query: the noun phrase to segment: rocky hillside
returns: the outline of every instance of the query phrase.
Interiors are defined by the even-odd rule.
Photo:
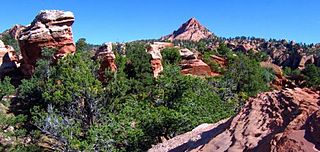
[[[320,132],[319,128],[320,110],[319,111],[320,97],[319,93],[308,89],[294,88],[296,89],[288,89],[277,91],[262,93],[255,97],[250,99],[238,114],[232,118],[220,122],[216,124],[205,124],[198,127],[192,131],[155,146],[149,150],[150,152],[179,151],[222,151],[275,151],[303,151],[307,152],[318,151],[320,150],[320,143],[319,138]]]
[[[195,18],[191,18],[178,29],[171,34],[161,37],[160,40],[163,41],[167,40],[172,41],[177,45],[182,46],[187,46],[191,43],[199,42],[200,40],[205,43],[207,48],[213,50],[217,48],[222,44],[225,44],[226,46],[234,51],[239,51],[247,53],[250,49],[254,52],[262,52],[266,53],[269,57],[269,61],[280,66],[285,67],[304,69],[306,64],[314,64],[320,67],[320,44],[308,44],[296,43],[292,41],[282,40],[277,40],[273,39],[267,40],[260,38],[250,38],[244,37],[228,38],[218,38],[205,27],[200,24]]]
[[[299,44],[292,41],[289,42],[285,40],[270,40],[268,41],[264,39],[256,38],[235,38],[231,39],[223,39],[223,43],[227,45],[227,47],[235,51],[249,52],[247,51],[251,50],[254,52],[264,52],[269,56],[269,60],[274,63],[280,66],[285,67],[290,67],[295,68],[304,69],[306,64],[314,64],[320,67],[320,53],[319,55],[320,45],[318,44],[312,44],[308,45],[304,44]],[[217,47],[217,43],[213,43],[209,46],[213,48]]]
[[[161,38],[161,40],[171,40],[169,41],[178,40],[183,40],[198,41],[202,39],[205,39],[210,38],[214,36],[214,34],[210,32],[207,28],[201,25],[195,18],[191,18],[185,23],[177,30],[170,34]]]

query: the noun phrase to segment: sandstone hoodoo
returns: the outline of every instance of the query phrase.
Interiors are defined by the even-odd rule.
[[[112,50],[112,43],[105,43],[100,47],[99,47],[95,55],[95,58],[101,61],[100,65],[99,74],[99,78],[102,82],[105,78],[104,76],[105,74],[105,70],[108,69],[113,72],[115,72],[117,69],[117,67],[115,63],[115,55],[113,51]]]
[[[159,75],[163,70],[162,62],[161,62],[162,60],[161,49],[165,48],[160,45],[156,44],[152,44],[147,47],[147,51],[151,56],[152,59],[151,59],[150,63],[153,71],[153,75],[155,78],[159,76]]]
[[[164,152],[165,151],[215,151],[219,152],[228,151],[272,151],[276,152],[283,151],[304,151],[306,152],[319,151],[319,134],[320,130],[319,125],[319,109],[320,97],[319,92],[315,92],[309,89],[294,88],[296,89],[286,89],[279,91],[268,92],[259,94],[257,97],[248,99],[249,100],[238,114],[234,117],[216,124],[208,124],[199,126],[193,131],[176,137],[159,145],[154,146],[150,151]]]
[[[178,40],[183,40],[198,41],[202,39],[205,39],[210,38],[214,36],[214,34],[210,32],[207,28],[201,25],[195,18],[191,18],[185,23],[177,30],[172,33],[172,34],[162,37],[161,40],[171,40],[169,41]]]
[[[43,48],[53,48],[58,50],[54,54],[54,59],[58,59],[65,56],[67,54],[74,53],[76,49],[73,39],[72,31],[71,27],[75,19],[73,13],[68,11],[50,10],[42,11],[37,15],[32,23],[20,32],[18,40],[21,51],[23,58],[23,63],[22,63],[24,67],[31,67],[28,73],[33,69],[36,64],[37,59],[41,58],[41,53]]]

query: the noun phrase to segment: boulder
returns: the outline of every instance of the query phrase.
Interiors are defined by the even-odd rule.
[[[315,63],[315,59],[314,55],[308,55],[310,56],[304,55],[301,57],[301,59],[299,63],[298,68],[301,70],[303,70],[307,64],[314,64]]]
[[[223,57],[215,55],[212,55],[210,56],[212,60],[218,64],[219,64],[219,66],[223,68],[227,66],[227,60]]]
[[[197,57],[195,53],[186,48],[182,49],[179,50],[179,51],[181,58],[187,60],[196,59]]]
[[[192,59],[190,60],[182,60],[181,64],[180,65],[182,70],[181,71],[182,74],[187,75],[202,76],[214,76],[214,74],[211,70],[209,66],[201,60],[199,59]]]
[[[198,58],[198,54],[193,52],[188,49],[184,48],[179,50],[182,60],[180,64],[181,68],[181,73],[185,75],[205,76],[214,76],[215,74],[213,73],[208,65],[200,59],[196,59]]]
[[[23,64],[27,64],[28,66],[33,68],[36,64],[37,59],[41,58],[42,50],[45,48],[53,48],[57,50],[54,54],[53,59],[56,60],[61,58],[68,54],[76,52],[76,48],[73,40],[72,29],[71,27],[75,19],[73,13],[68,11],[50,10],[46,10],[40,12],[35,18],[31,24],[25,28],[19,33],[18,40],[21,52],[23,59]],[[32,73],[31,70],[24,74]]]
[[[237,115],[221,123],[210,125],[206,125],[207,127],[201,130],[198,130],[196,138],[191,138],[188,136],[191,132],[180,135],[162,143],[154,146],[148,151],[155,151],[159,152],[166,151],[198,151],[209,152],[213,151],[217,152],[232,151],[260,151],[258,152],[271,151],[277,152],[280,151],[300,151],[311,152],[320,150],[319,143],[319,114],[319,110],[320,94],[307,88],[296,88],[292,89],[285,89],[277,91],[262,93],[253,98],[249,99]]]

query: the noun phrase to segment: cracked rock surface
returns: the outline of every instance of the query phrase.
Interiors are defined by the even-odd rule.
[[[201,127],[190,132],[178,136],[163,143],[154,146],[149,151],[155,151],[159,152],[164,151],[209,151],[221,152],[228,151],[232,152],[241,151],[272,151],[276,152],[283,151],[300,151],[311,152],[320,150],[319,134],[320,130],[320,109],[319,111],[320,98],[319,91],[316,92],[309,89],[294,88],[296,89],[286,89],[277,91],[262,93],[258,95],[254,98],[250,98],[249,100],[237,115],[230,119],[216,124],[206,124],[205,127]]]

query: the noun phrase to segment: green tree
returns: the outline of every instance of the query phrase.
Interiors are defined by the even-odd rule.
[[[308,64],[302,72],[304,76],[306,81],[305,84],[305,85],[309,87],[320,88],[320,68],[316,66],[313,64]]]
[[[166,64],[170,64],[177,65],[180,63],[181,59],[180,52],[179,54],[179,49],[177,48],[166,48],[161,51],[161,52],[163,60]]]
[[[133,92],[149,90],[148,89],[153,83],[153,76],[150,61],[152,56],[148,54],[145,49],[145,45],[142,43],[131,43],[126,45],[127,51],[126,59],[127,57],[127,64],[125,69],[124,69],[127,76],[130,80],[131,85],[135,85],[137,87],[131,87]]]
[[[90,49],[90,47],[88,43],[87,43],[85,38],[80,38],[76,43],[76,50],[79,51],[89,51]]]
[[[8,95],[12,95],[15,91],[15,89],[13,85],[11,85],[10,80],[10,78],[9,77],[5,77],[3,81],[0,81],[0,98],[1,100],[4,96]]]
[[[232,52],[233,51],[226,46],[226,45],[227,44],[221,43],[217,49],[218,54],[222,56],[227,56],[231,54]]]
[[[20,50],[18,42],[15,38],[11,37],[11,35],[7,33],[6,33],[2,34],[2,35],[1,39],[5,45],[8,45],[12,46],[17,53],[20,53]]]
[[[238,54],[238,56],[234,59],[229,61],[229,65],[227,70],[225,74],[225,81],[229,80],[229,79],[235,83],[237,87],[237,92],[242,92],[246,93],[250,96],[253,96],[260,92],[265,91],[269,89],[268,84],[270,80],[270,74],[267,70],[266,72],[267,69],[262,68],[259,63],[255,60],[250,59],[249,57],[242,54]]]

